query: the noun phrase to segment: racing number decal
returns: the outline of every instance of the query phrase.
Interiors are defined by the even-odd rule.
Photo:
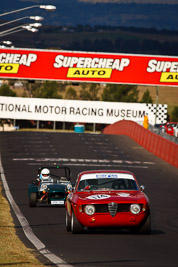
[[[110,195],[103,195],[105,194],[101,195],[103,194],[99,194],[97,195],[93,195],[86,198],[94,200],[99,200],[103,199],[110,198]]]
[[[18,73],[19,68],[19,64],[13,63],[15,64],[0,64],[0,73]]]
[[[116,195],[123,197],[129,197],[131,195],[128,193],[119,193]]]

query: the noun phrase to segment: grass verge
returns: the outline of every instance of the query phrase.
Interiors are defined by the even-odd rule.
[[[15,230],[15,226],[10,212],[10,207],[8,202],[4,196],[3,198],[2,191],[2,184],[0,181],[0,266],[15,266],[28,267],[26,266],[34,267],[38,266],[40,267],[45,266],[38,261],[36,251],[33,249],[27,248],[23,243],[18,237]]]

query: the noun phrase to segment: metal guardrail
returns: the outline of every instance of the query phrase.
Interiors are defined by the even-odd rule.
[[[168,134],[163,130],[158,128],[151,125],[149,125],[149,130],[155,133],[156,134],[157,134],[168,140],[173,142],[177,144],[178,144],[178,138],[177,138],[174,136],[172,136]]]

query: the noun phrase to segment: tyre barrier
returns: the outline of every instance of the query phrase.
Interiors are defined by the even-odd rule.
[[[115,123],[104,128],[105,129],[101,132],[104,134],[123,135],[127,135],[150,152],[169,163],[170,164],[176,167],[178,167],[178,144],[177,144],[166,139],[161,136],[158,135],[143,127],[135,122],[127,120],[123,120]]]

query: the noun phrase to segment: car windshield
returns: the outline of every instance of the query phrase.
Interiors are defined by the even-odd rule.
[[[168,127],[176,127],[178,125],[175,123],[170,123],[169,122]]]
[[[113,178],[107,175],[107,178],[102,178],[102,174],[99,179],[96,176],[92,177],[87,177],[81,178],[79,183],[77,191],[83,191],[92,190],[96,191],[121,190],[138,190],[138,187],[136,183],[134,178],[128,177],[123,177],[126,175],[120,175]],[[87,178],[89,179],[84,179]]]

